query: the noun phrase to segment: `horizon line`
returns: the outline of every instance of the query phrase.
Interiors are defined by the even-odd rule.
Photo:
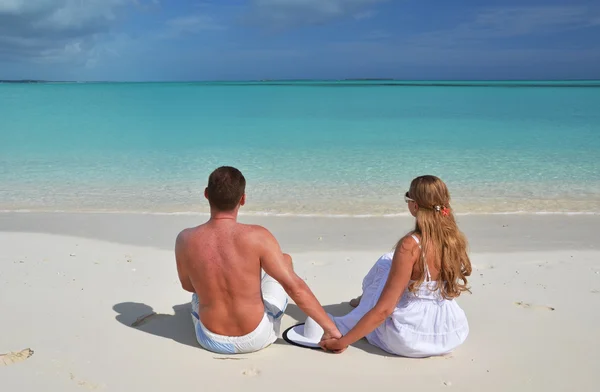
[[[314,79],[310,78],[256,79],[211,79],[203,80],[199,79],[183,80],[84,80],[62,80],[32,79],[25,78],[21,79],[0,79],[0,83],[266,83],[289,82],[358,82],[362,81],[367,82],[406,82],[410,83],[427,82],[449,83],[466,82],[532,82],[600,82],[600,78],[596,79],[580,78],[550,79],[408,79],[386,78],[336,78]]]

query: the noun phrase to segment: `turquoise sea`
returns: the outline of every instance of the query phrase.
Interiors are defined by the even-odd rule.
[[[234,165],[242,170],[248,181],[246,214],[390,215],[407,213],[402,197],[414,175],[435,174],[447,181],[457,213],[600,213],[600,82],[365,82],[153,83],[88,83],[0,84],[0,210],[61,211],[115,211],[170,213],[207,212],[207,204],[202,194],[209,171],[220,165]]]

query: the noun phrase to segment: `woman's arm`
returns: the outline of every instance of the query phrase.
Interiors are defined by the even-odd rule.
[[[357,323],[355,327],[335,343],[335,340],[330,340],[323,343],[324,348],[333,351],[342,351],[348,346],[354,343],[369,334],[385,321],[393,311],[396,305],[407,286],[412,274],[413,267],[419,256],[419,249],[417,244],[410,236],[406,236],[397,248],[394,254],[390,271],[386,284],[376,305]]]

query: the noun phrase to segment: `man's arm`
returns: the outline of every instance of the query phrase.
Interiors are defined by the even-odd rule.
[[[286,261],[278,243],[274,236],[267,230],[261,227],[261,241],[263,246],[260,259],[261,265],[265,272],[281,284],[286,292],[303,311],[324,329],[324,335],[329,338],[339,338],[341,336],[335,324],[328,316],[306,283],[294,272],[292,264]]]
[[[175,252],[176,262],[178,275],[183,289],[194,294],[195,290],[188,276],[186,268],[187,260],[186,261],[187,256],[185,250],[185,229],[176,237]]]

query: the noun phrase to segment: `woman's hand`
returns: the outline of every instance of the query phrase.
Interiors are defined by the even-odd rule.
[[[340,339],[342,336],[341,332],[336,328],[333,329],[328,331],[325,331],[321,338],[321,341],[325,340],[336,339]]]
[[[326,339],[322,340],[319,344],[322,349],[326,351],[331,352],[338,354],[339,354],[345,351],[348,347],[348,345],[343,342],[343,339],[338,339],[332,338],[334,339]]]

